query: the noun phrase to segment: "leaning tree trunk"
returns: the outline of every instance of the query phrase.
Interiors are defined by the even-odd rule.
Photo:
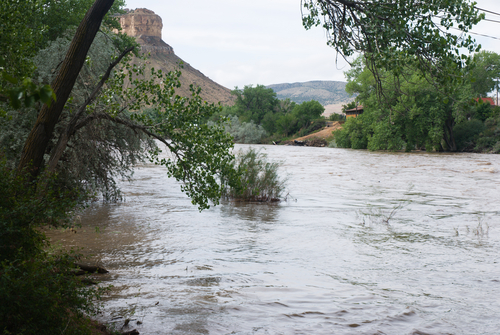
[[[445,122],[444,127],[444,139],[448,147],[448,150],[452,152],[456,152],[457,150],[456,144],[453,131],[453,126],[454,128],[455,122],[452,114],[450,110],[450,114]]]
[[[114,0],[96,0],[81,22],[74,36],[62,65],[57,76],[52,84],[53,89],[57,99],[50,106],[44,105],[39,114],[35,124],[27,138],[21,155],[21,159],[17,170],[21,172],[28,168],[32,178],[37,176],[43,163],[43,158],[50,140],[53,135],[54,128],[58,121],[63,109],[72,90],[79,73],[84,63],[89,49],[100,27],[102,20],[113,4]]]

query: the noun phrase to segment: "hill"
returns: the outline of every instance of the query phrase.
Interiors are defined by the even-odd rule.
[[[267,88],[272,88],[280,99],[284,99],[288,98],[297,103],[301,103],[305,101],[315,100],[321,103],[323,106],[333,104],[344,103],[352,101],[354,99],[345,90],[346,82],[334,81],[308,81],[310,82],[294,83],[287,83],[268,85]]]
[[[126,14],[120,16],[120,23],[122,27],[122,32],[130,36],[134,36],[141,47],[141,53],[149,54],[146,63],[149,68],[153,67],[157,70],[161,70],[167,72],[174,70],[180,69],[182,73],[180,78],[181,88],[177,89],[175,93],[186,97],[190,96],[189,87],[190,84],[201,87],[202,91],[200,95],[205,101],[212,103],[216,103],[220,102],[224,105],[230,105],[234,104],[235,97],[231,94],[231,90],[213,81],[202,73],[183,60],[175,54],[173,48],[161,39],[162,19],[152,11],[144,8],[132,10],[127,10]],[[142,62],[143,61],[135,58],[134,63]]]

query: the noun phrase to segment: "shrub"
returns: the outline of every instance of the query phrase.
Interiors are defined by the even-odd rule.
[[[328,120],[331,121],[345,121],[346,117],[345,115],[341,114],[334,113],[330,115],[329,114]]]
[[[0,331],[4,334],[89,334],[91,325],[88,317],[95,315],[99,312],[99,306],[95,302],[103,289],[85,286],[79,277],[75,277],[73,273],[74,265],[74,256],[67,254],[51,255],[43,251],[29,259],[23,260],[3,261],[0,266],[0,298],[2,302],[0,306]]]
[[[234,167],[241,176],[241,187],[229,187],[225,189],[223,197],[229,200],[266,202],[271,201],[279,201],[285,189],[286,180],[281,178],[278,174],[280,163],[267,161],[267,155],[251,148],[247,151],[238,153],[234,163]]]
[[[247,122],[240,122],[238,116],[229,116],[228,121],[223,124],[226,131],[227,132],[232,135],[235,143],[256,144],[261,142],[262,138],[266,136],[266,132],[262,126],[256,125],[253,121]],[[209,121],[207,124],[210,126],[214,126],[216,123]]]
[[[343,148],[366,149],[368,144],[368,138],[366,134],[366,125],[363,123],[362,116],[358,116],[360,117],[346,119],[348,120],[344,123],[343,128],[338,130],[334,131],[334,136],[337,146]]]
[[[0,225],[0,334],[89,334],[90,324],[87,317],[98,312],[99,308],[94,299],[100,296],[101,289],[84,286],[79,278],[73,276],[75,254],[67,253],[51,253],[47,251],[48,241],[39,228],[46,225],[59,226],[69,225],[69,213],[81,199],[76,196],[57,187],[57,181],[52,178],[39,179],[32,182],[11,170],[7,166],[5,160],[0,160]],[[33,186],[38,182],[38,192]]]
[[[473,120],[463,122],[456,125],[453,130],[458,151],[465,151],[473,149],[480,133],[484,131],[485,128],[483,122],[474,118]]]

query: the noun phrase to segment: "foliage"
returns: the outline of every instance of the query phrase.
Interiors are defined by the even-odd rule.
[[[224,130],[228,133],[233,137],[235,143],[244,143],[248,144],[255,143],[261,143],[262,138],[266,136],[266,132],[261,125],[256,125],[253,121],[247,122],[240,122],[238,116],[229,116],[228,120],[224,124]],[[208,122],[208,126],[216,126],[217,124],[212,121]]]
[[[474,54],[471,66],[470,65],[469,74],[471,78],[472,88],[477,97],[485,97],[496,87],[497,83],[495,80],[500,77],[500,55],[496,53],[488,51],[481,51],[481,52]]]
[[[269,113],[274,113],[279,103],[276,94],[273,90],[262,85],[257,85],[256,87],[252,87],[252,85],[247,85],[242,89],[238,89],[237,87],[231,92],[236,96],[236,100],[235,104],[236,114],[240,117],[243,122],[253,121],[257,124],[261,124],[262,121],[265,115]],[[267,131],[269,129],[263,128]]]
[[[267,161],[267,155],[250,147],[247,151],[238,153],[233,163],[236,169],[241,176],[241,185],[238,187],[229,187],[224,190],[223,197],[227,199],[241,201],[257,201],[261,202],[278,201],[285,189],[286,181],[279,176],[278,171],[281,163]]]
[[[89,334],[91,327],[90,322],[86,317],[98,315],[101,307],[94,302],[103,293],[103,289],[85,286],[79,277],[74,277],[74,255],[62,254],[51,255],[44,252],[26,260],[3,261],[0,265],[0,296],[2,300],[0,307],[0,329],[3,334]]]
[[[435,86],[428,82],[417,69],[408,68],[398,76],[379,68],[379,74],[383,75],[379,84],[373,74],[365,65],[363,59],[359,58],[354,64],[353,68],[345,74],[349,80],[346,89],[351,93],[359,93],[357,100],[361,102],[364,107],[364,113],[356,118],[349,118],[345,124],[343,130],[336,133],[336,143],[342,147],[361,148],[365,147],[371,150],[411,150],[416,149],[457,151],[453,130],[455,124],[465,119],[471,112],[472,93],[470,86],[457,84],[446,88],[452,99],[445,98],[436,90]],[[386,100],[380,101],[375,87],[380,84],[384,92]]]
[[[146,159],[144,148],[153,145],[145,137],[122,125],[113,126],[108,122],[96,122],[80,128],[71,138],[57,169],[60,182],[92,192],[100,192],[109,199],[117,198],[119,193],[115,186],[114,176],[126,177],[131,171],[131,166],[137,162]],[[109,64],[109,60],[116,56],[117,52],[112,41],[103,34],[99,33],[89,51],[88,59],[81,72],[56,129],[56,138],[52,140],[51,147],[56,148],[57,139],[89,95],[100,79],[100,75],[105,71]],[[36,120],[37,112],[36,105],[29,108],[15,110],[11,109],[7,111],[8,121],[0,122],[0,145],[9,163],[12,168],[17,165],[26,139]],[[48,47],[40,51],[34,59],[37,69],[34,75],[34,81],[41,85],[52,82],[55,76],[54,71],[61,62],[69,45],[69,38],[61,37],[50,43]],[[93,106],[107,108],[103,104]]]
[[[475,151],[483,152],[500,153],[500,115],[495,118],[488,118],[484,123],[484,130],[480,137],[477,139],[476,144]]]
[[[454,128],[454,130],[457,146],[458,151],[471,151],[475,146],[475,144],[479,136],[485,129],[484,123],[477,119],[473,119],[457,124]]]
[[[76,28],[95,0],[26,0],[22,1],[1,1],[0,6],[0,37],[0,59],[5,63],[0,65],[3,69],[0,79],[0,95],[5,102],[8,97],[17,110],[21,101],[27,106],[32,106],[33,100],[45,103],[50,99],[52,93],[48,86],[34,87],[30,80],[36,68],[33,58],[37,53],[55,39],[64,35],[69,29]],[[105,17],[102,29],[108,31],[119,26],[118,22],[114,14],[123,13],[124,0],[114,1],[112,8]]]
[[[325,108],[318,102],[313,100],[297,104],[289,99],[282,100],[278,100],[273,90],[262,85],[258,85],[254,87],[251,85],[246,85],[243,90],[235,89],[233,92],[237,97],[235,105],[231,107],[225,107],[218,113],[213,116],[209,121],[215,121],[231,115],[236,115],[239,119],[241,126],[237,124],[237,127],[249,127],[250,122],[254,123],[257,127],[262,127],[268,135],[267,141],[290,136],[293,134],[298,134],[302,135],[318,129],[319,125],[324,125],[324,120],[320,121],[313,121],[320,119]],[[235,141],[242,143],[242,140],[237,138],[236,131],[232,131]],[[260,139],[245,143],[260,143],[261,138]],[[249,132],[253,128],[248,128]],[[232,123],[236,122],[232,119]]]
[[[304,102],[300,104],[296,105],[292,111],[292,115],[294,115],[297,120],[297,125],[299,128],[308,127],[310,122],[321,117],[321,116],[324,111],[324,107],[318,102],[314,100]]]
[[[351,1],[303,0],[303,24],[307,30],[313,26],[322,25],[328,32],[328,44],[344,57],[349,57],[361,52],[366,58],[367,64],[377,81],[382,78],[377,69],[382,68],[396,76],[408,66],[415,68],[427,77],[444,86],[456,79],[457,70],[470,62],[469,58],[462,51],[472,52],[480,50],[474,40],[465,34],[483,18],[485,14],[479,14],[473,3],[466,0],[437,0],[427,1],[399,0]],[[458,35],[452,32],[455,27],[464,33]],[[375,89],[382,95],[384,87],[379,86]]]
[[[346,116],[342,114],[332,113],[328,118],[329,121],[344,121],[346,120]]]
[[[469,117],[472,118],[479,120],[484,121],[489,118],[494,118],[500,115],[500,107],[498,106],[493,106],[488,102],[482,102],[480,99],[479,102],[475,104],[471,110]]]
[[[364,119],[363,114],[355,118],[348,118],[341,129],[334,131],[335,144],[339,147],[344,148],[363,149],[367,149],[368,139],[366,132],[368,127],[363,123]]]
[[[201,208],[208,208],[208,200],[216,204],[220,198],[221,186],[217,182],[221,173],[233,176],[229,180],[238,180],[227,164],[233,159],[229,152],[232,146],[231,137],[217,128],[210,129],[203,122],[213,114],[220,112],[220,107],[204,103],[199,96],[199,89],[191,87],[192,98],[183,98],[175,95],[175,90],[179,85],[180,72],[166,73],[152,70],[149,74],[144,73],[144,65],[125,64],[117,67],[92,101],[88,100],[100,83],[102,74],[109,67],[109,59],[115,59],[120,51],[115,48],[115,40],[102,33],[97,35],[90,49],[85,63],[55,130],[55,136],[50,145],[51,151],[45,160],[48,171],[59,173],[60,181],[86,192],[100,192],[109,200],[117,199],[120,195],[115,182],[116,177],[126,178],[131,174],[133,165],[147,158],[168,168],[167,173],[184,183],[182,187]],[[0,144],[5,151],[11,164],[17,162],[26,137],[33,126],[36,110],[16,111],[12,110],[8,113],[12,121],[0,123]],[[40,64],[35,77],[39,83],[51,82],[54,76],[53,70],[64,56],[69,42],[67,38],[59,38],[39,53],[35,60]],[[160,151],[153,140],[163,141],[171,155],[170,159],[158,159]]]
[[[60,333],[83,334],[89,332],[88,324],[82,319],[83,315],[94,315],[100,310],[94,299],[102,293],[101,289],[86,287],[82,284],[81,280],[73,275],[74,265],[76,255],[71,253],[50,253],[46,251],[48,243],[40,228],[47,225],[59,227],[69,225],[69,213],[81,199],[73,191],[59,187],[56,179],[41,177],[45,186],[42,193],[36,191],[32,185],[40,180],[31,182],[7,167],[4,158],[0,163],[0,226],[0,298],[2,302],[0,306],[0,331],[4,334],[49,334]]]
[[[44,237],[37,229],[44,225],[63,226],[68,224],[69,211],[79,202],[83,200],[72,190],[60,187],[54,178],[46,180],[43,194],[38,194],[33,186],[37,181],[31,182],[21,175],[16,175],[13,170],[9,169],[4,158],[0,162],[0,191],[2,195],[0,199],[0,260],[27,259],[39,253],[44,246]]]

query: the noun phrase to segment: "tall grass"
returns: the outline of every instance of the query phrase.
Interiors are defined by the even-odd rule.
[[[223,197],[228,200],[255,202],[273,202],[280,201],[286,186],[286,179],[279,176],[278,171],[281,164],[277,162],[268,162],[266,154],[252,148],[244,152],[240,151],[236,156],[234,167],[241,176],[241,187],[228,187],[224,190]]]

